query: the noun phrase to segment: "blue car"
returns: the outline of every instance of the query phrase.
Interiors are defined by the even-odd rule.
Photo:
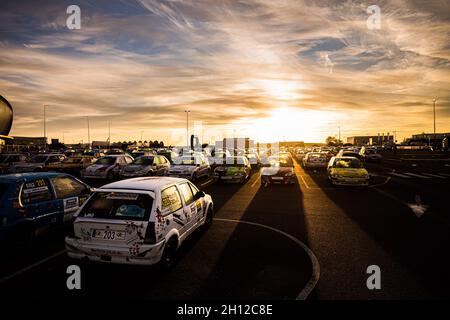
[[[33,173],[11,174],[0,176],[0,244],[10,243],[11,239],[23,244],[29,245],[32,241],[34,237],[55,226],[62,225],[66,222],[71,221],[73,215],[87,198],[89,197],[91,190],[89,186],[72,176],[67,174],[61,173],[44,172],[42,173]]]

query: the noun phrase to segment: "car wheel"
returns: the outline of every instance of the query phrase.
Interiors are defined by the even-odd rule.
[[[213,212],[212,208],[209,208],[205,218],[205,221],[203,226],[204,230],[210,229],[208,228],[212,225],[213,219]]]
[[[171,238],[170,238],[166,244],[160,261],[160,265],[163,269],[164,270],[168,270],[172,268],[175,262],[177,247],[177,240],[173,237]]]

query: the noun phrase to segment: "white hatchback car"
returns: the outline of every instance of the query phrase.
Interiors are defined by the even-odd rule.
[[[169,268],[173,264],[176,251],[189,234],[200,227],[209,228],[213,218],[213,202],[211,196],[199,191],[195,185],[185,179],[165,177],[143,177],[114,182],[96,190],[75,215],[71,232],[65,239],[66,248],[71,258],[113,263],[126,264],[150,265],[161,262],[162,266]]]

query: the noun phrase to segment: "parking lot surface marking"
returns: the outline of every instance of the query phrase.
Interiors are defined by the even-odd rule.
[[[301,247],[308,255],[311,261],[312,267],[312,275],[306,286],[303,288],[296,298],[296,300],[306,300],[311,292],[315,287],[320,277],[320,266],[318,262],[317,258],[309,247],[308,247],[301,241],[297,238],[285,232],[275,228],[266,225],[244,220],[239,220],[220,218],[216,218],[213,220],[218,221],[246,224],[256,226],[267,229],[280,234],[288,238],[293,241]]]

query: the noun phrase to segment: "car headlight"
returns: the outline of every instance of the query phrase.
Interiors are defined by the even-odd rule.
[[[293,176],[294,173],[290,171],[291,172],[288,172],[284,175],[289,176]]]

